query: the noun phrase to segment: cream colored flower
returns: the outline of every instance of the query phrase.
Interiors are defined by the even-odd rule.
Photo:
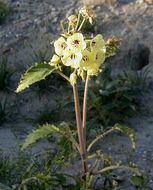
[[[64,52],[64,56],[62,57],[62,61],[64,65],[69,66],[73,67],[71,68],[76,68],[76,69],[80,67],[80,62],[82,58],[82,53],[80,52],[74,52],[70,50],[65,50]]]
[[[106,52],[105,42],[102,36],[102,35],[99,34],[97,35],[91,40],[90,45],[90,46],[92,50],[96,50],[100,49],[104,51],[102,52]]]
[[[88,72],[86,73],[89,75],[97,75],[99,73],[101,64],[103,64],[105,60],[105,52],[104,54],[103,50],[99,49],[98,51],[94,50],[96,51],[90,51],[86,49],[83,52],[83,56],[80,64],[80,68]]]
[[[68,48],[74,52],[80,52],[86,48],[86,41],[85,43],[84,38],[82,34],[80,33],[76,33],[72,35],[73,36],[68,37],[67,42]]]
[[[83,56],[81,61],[80,68],[88,72],[86,73],[89,75],[96,75],[99,69],[99,64],[96,64],[95,60],[95,56],[94,52],[88,51],[90,50],[85,49],[83,52]]]
[[[57,55],[62,56],[63,56],[63,52],[67,47],[66,40],[62,37],[59,38],[59,39],[54,42],[55,51]]]
[[[80,64],[80,68],[87,71],[87,70],[91,68],[94,61],[94,56],[93,52],[88,51],[90,50],[85,49],[83,52],[83,54],[82,59]]]
[[[105,54],[103,50],[99,49],[98,51],[94,51],[94,57],[92,67],[89,68],[87,72],[88,74],[89,75],[99,75],[97,74],[101,71],[100,66],[104,63],[105,59]]]

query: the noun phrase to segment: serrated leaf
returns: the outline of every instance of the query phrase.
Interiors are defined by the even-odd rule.
[[[48,138],[50,136],[55,133],[59,133],[59,128],[56,127],[56,126],[48,124],[45,124],[39,127],[39,128],[32,131],[27,137],[25,141],[22,146],[21,150],[25,150],[24,149],[38,141],[40,141],[40,140]]]
[[[132,148],[135,150],[136,146],[136,137],[134,131],[126,125],[116,124],[115,125],[113,128],[115,128],[115,129],[120,131],[127,135],[130,139],[132,144]]]
[[[26,73],[22,76],[18,87],[16,91],[17,93],[22,91],[26,89],[27,88],[29,88],[29,86],[39,81],[44,79],[56,69],[54,68],[50,65],[46,63],[41,63],[43,64],[37,64],[26,71]]]

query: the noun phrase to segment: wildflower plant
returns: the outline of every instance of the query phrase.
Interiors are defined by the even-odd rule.
[[[82,160],[83,172],[82,177],[83,181],[83,189],[90,189],[93,183],[94,175],[100,174],[120,168],[130,169],[138,174],[138,170],[135,168],[122,165],[119,164],[110,166],[110,165],[103,168],[99,168],[105,165],[106,159],[108,164],[107,158],[103,152],[98,150],[93,154],[92,148],[98,141],[110,133],[116,130],[123,132],[131,139],[133,148],[135,148],[135,136],[132,129],[128,128],[129,127],[117,124],[112,128],[107,131],[103,132],[96,137],[89,145],[87,145],[86,138],[87,99],[89,82],[93,77],[98,75],[102,71],[102,66],[107,58],[116,54],[119,48],[120,41],[116,37],[111,38],[106,41],[104,40],[103,35],[99,34],[93,37],[84,35],[82,32],[82,29],[85,22],[88,22],[92,24],[95,14],[89,7],[84,7],[79,11],[78,15],[71,15],[66,22],[61,22],[61,25],[63,32],[59,38],[54,42],[55,53],[47,64],[47,62],[37,64],[29,69],[22,77],[16,92],[20,92],[24,90],[33,84],[43,79],[52,73],[58,74],[64,78],[73,88],[73,92],[75,108],[76,120],[76,129],[77,133],[73,131],[65,125],[65,127],[56,127],[56,126],[47,124],[35,130],[30,134],[29,134],[22,147],[22,150],[26,148],[30,145],[41,139],[46,138],[56,133],[66,137],[72,143],[74,148],[78,151],[80,155]],[[83,108],[81,113],[79,98],[78,89],[77,85],[80,78],[83,82],[85,81],[84,91]],[[69,76],[63,72],[65,67],[69,68],[70,72]],[[104,164],[100,164],[101,161]]]

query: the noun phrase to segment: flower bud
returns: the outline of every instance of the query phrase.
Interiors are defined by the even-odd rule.
[[[74,72],[72,73],[71,73],[70,77],[70,81],[71,85],[75,85],[77,81],[77,76],[75,72]]]
[[[54,54],[50,62],[50,65],[53,66],[54,66],[58,65],[61,61],[59,57],[55,54]]]
[[[106,43],[106,58],[113,56],[119,51],[119,48],[121,40],[117,38],[113,37],[109,39],[108,39]]]
[[[72,15],[68,17],[69,23],[71,26],[75,26],[78,20],[77,16],[76,15]]]

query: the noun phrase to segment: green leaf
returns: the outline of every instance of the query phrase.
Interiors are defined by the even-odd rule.
[[[51,175],[42,173],[38,173],[35,177],[39,180],[38,181],[42,182],[40,183],[50,184],[50,182],[51,182],[53,177]]]
[[[126,125],[116,124],[115,125],[113,128],[115,128],[115,129],[120,131],[127,135],[130,139],[132,144],[132,148],[135,150],[136,146],[136,137],[134,131]]]
[[[45,124],[41,126],[37,129],[32,131],[33,132],[29,134],[26,139],[21,148],[21,150],[23,150],[34,143],[43,139],[45,139],[52,135],[54,133],[59,133],[59,128],[58,128],[53,125],[47,124]]]
[[[145,181],[143,176],[132,176],[131,179],[132,184],[138,187],[142,187],[144,185]]]
[[[41,64],[37,64],[26,71],[26,73],[22,76],[18,87],[16,91],[17,93],[22,91],[26,89],[27,88],[29,88],[29,86],[41,80],[45,79],[45,77],[52,73],[55,69],[56,68],[54,68],[48,64],[47,63],[43,63]]]

